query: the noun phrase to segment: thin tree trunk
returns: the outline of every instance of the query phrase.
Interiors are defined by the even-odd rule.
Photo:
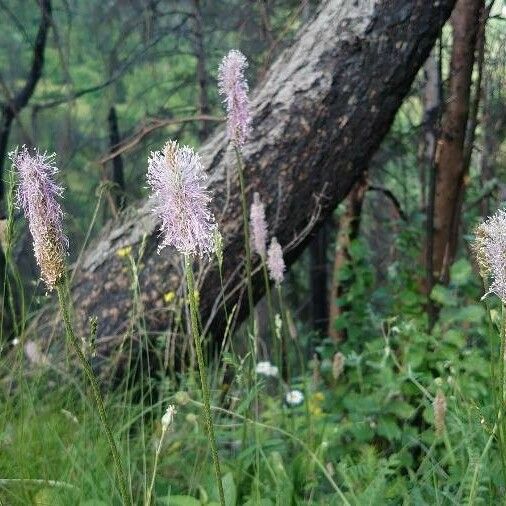
[[[436,179],[434,213],[434,228],[433,269],[435,281],[448,282],[449,267],[455,256],[457,244],[453,232],[455,219],[459,218],[456,213],[460,192],[465,174],[464,146],[470,103],[470,94],[475,55],[475,50],[481,10],[483,6],[483,0],[458,0],[452,17],[453,33],[453,43],[450,67],[450,79],[448,99],[442,122],[441,131],[436,152]]]
[[[348,280],[344,283],[339,277],[343,267],[351,260],[349,249],[351,242],[357,238],[359,233],[360,227],[361,215],[364,199],[368,185],[366,174],[364,174],[362,178],[356,183],[347,198],[346,209],[339,219],[338,232],[336,240],[332,279],[330,294],[330,304],[328,334],[334,342],[339,342],[347,339],[347,333],[346,328],[336,328],[336,322],[339,317],[349,310],[350,308],[336,301],[342,297],[353,280]]]
[[[463,209],[466,188],[469,180],[469,171],[474,145],[476,130],[478,119],[479,105],[482,98],[482,81],[486,39],[486,25],[490,10],[483,6],[480,15],[478,31],[476,41],[476,82],[474,88],[474,95],[470,104],[470,108],[463,151],[463,174],[459,182],[457,202],[453,213],[452,224],[450,244],[454,244],[453,249],[454,253],[458,245],[461,220],[460,219]]]
[[[331,0],[321,3],[317,16],[302,28],[293,46],[281,53],[252,97],[252,134],[244,149],[246,194],[249,203],[256,190],[266,205],[266,215],[271,234],[276,236],[284,249],[286,264],[290,265],[306,247],[310,232],[322,224],[361,176],[369,160],[386,134],[420,67],[424,62],[453,6],[453,0],[430,2],[423,0]],[[147,310],[142,318],[149,330],[166,329],[172,311],[164,302],[164,294],[170,291],[177,293],[181,284],[180,257],[168,248],[157,255],[158,227],[146,203],[120,215],[119,220],[109,224],[86,252],[76,273],[73,294],[76,304],[76,323],[84,331],[87,315],[96,315],[100,321],[98,337],[122,335],[129,327],[132,306],[131,281],[123,258],[115,252],[129,245],[135,258],[143,250],[139,282],[140,299]],[[208,172],[213,209],[224,238],[224,257],[223,270],[227,304],[230,310],[238,303],[236,318],[240,322],[247,314],[247,307],[240,295],[244,293],[242,270],[244,241],[238,178],[233,155],[228,145],[225,129],[221,126],[199,151]],[[199,277],[200,310],[204,325],[218,341],[222,338],[225,322],[220,306],[220,283],[217,270],[206,262]],[[254,294],[257,300],[263,295],[264,282],[258,270],[253,279]],[[108,346],[113,347],[117,340],[106,339]]]
[[[423,68],[424,72],[424,84],[422,94],[422,99],[424,111],[422,135],[419,146],[418,157],[421,187],[421,207],[424,211],[428,206],[427,198],[427,183],[430,176],[429,172],[433,162],[438,128],[441,103],[440,89],[441,91],[440,67],[436,48],[428,58]]]
[[[311,310],[313,329],[317,331],[324,337],[328,326],[328,289],[327,264],[328,228],[328,223],[325,223],[315,234],[310,243],[309,248],[310,262]]]
[[[114,201],[115,211],[122,210],[126,204],[125,192],[124,169],[122,156],[119,154],[112,159],[112,181],[115,185],[113,192],[115,197]],[[119,144],[121,140],[115,106],[111,106],[109,112],[108,119],[110,143],[110,151],[114,153],[114,150]]]
[[[437,138],[440,127],[442,107],[441,44],[439,44],[427,61],[424,67],[426,79],[422,97],[424,106],[423,129],[423,139],[419,148],[419,157],[420,171],[429,176],[423,180],[423,184],[427,183],[426,196],[422,200],[426,215],[426,231],[425,256],[424,260],[426,274],[421,287],[426,295],[426,310],[428,318],[428,326],[430,330],[436,321],[437,311],[433,301],[430,296],[434,282],[433,263],[434,233],[434,207],[436,178],[435,155]]]
[[[198,89],[198,114],[203,115],[209,115],[211,110],[209,102],[208,91],[209,79],[206,66],[206,57],[204,39],[204,28],[201,7],[201,0],[193,0],[194,22],[195,54],[197,61],[196,70],[196,74]],[[198,135],[200,141],[204,141],[210,134],[210,123],[206,121],[202,121],[199,126]]]
[[[11,127],[14,120],[28,103],[35,90],[37,84],[42,74],[44,63],[44,57],[48,32],[51,25],[51,10],[52,8],[50,0],[39,0],[41,14],[41,18],[33,49],[32,61],[30,70],[24,85],[17,93],[12,96],[7,96],[5,102],[0,104],[0,108],[2,116],[0,123],[0,203],[4,198],[4,169]]]

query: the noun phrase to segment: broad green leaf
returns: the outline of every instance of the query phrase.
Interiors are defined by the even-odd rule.
[[[450,271],[450,277],[452,284],[458,286],[462,286],[469,282],[472,277],[473,272],[472,267],[470,263],[467,259],[460,259],[451,266]]]
[[[450,289],[442,285],[438,284],[433,287],[430,298],[443,306],[457,306],[458,302],[457,298],[454,292]]]

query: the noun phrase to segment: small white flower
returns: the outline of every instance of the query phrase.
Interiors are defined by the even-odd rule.
[[[255,370],[257,374],[258,374],[270,377],[276,377],[279,375],[279,371],[277,366],[272,365],[269,361],[264,361],[257,363]]]
[[[177,412],[174,405],[169,405],[165,413],[162,417],[161,422],[163,431],[166,431],[172,423],[174,418],[174,416]]]
[[[304,395],[301,391],[297,390],[292,390],[288,392],[287,392],[285,396],[285,401],[290,407],[294,407],[300,405],[304,400]]]
[[[16,338],[13,339],[11,343],[13,347],[17,346],[20,342],[20,339],[16,337]]]

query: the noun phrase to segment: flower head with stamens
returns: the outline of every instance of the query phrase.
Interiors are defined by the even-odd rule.
[[[243,146],[249,134],[251,121],[250,108],[248,96],[248,85],[244,76],[244,72],[248,65],[246,57],[239,50],[231,50],[223,59],[219,67],[218,74],[218,86],[219,92],[223,97],[227,112],[227,127],[228,135],[235,147],[240,148]]]
[[[261,258],[265,258],[267,246],[267,227],[264,204],[261,202],[259,194],[255,191],[253,202],[250,211],[250,220],[251,236],[254,250],[259,254]]]
[[[271,279],[272,279],[278,287],[281,284],[284,278],[285,264],[283,257],[282,249],[275,236],[271,242],[268,251],[268,256],[267,263]]]
[[[63,188],[54,181],[59,169],[54,164],[55,154],[40,153],[37,149],[32,153],[24,146],[9,153],[9,157],[18,173],[19,183],[16,194],[16,205],[24,211],[33,240],[34,255],[41,272],[41,276],[50,292],[65,275],[65,258],[68,248],[68,241],[63,231],[63,212],[58,200],[63,194]]]
[[[150,198],[153,208],[153,212],[161,222],[160,229],[163,238],[159,246],[159,251],[166,246],[174,246],[181,254],[203,256],[212,254],[214,247],[214,233],[216,225],[213,215],[209,208],[210,198],[206,184],[207,177],[199,156],[192,148],[186,146],[180,147],[177,142],[168,141],[162,151],[151,152],[148,162],[147,180],[152,192]]]
[[[474,248],[481,275],[484,277],[490,276],[492,280],[488,293],[493,293],[497,295],[503,303],[506,303],[506,211],[501,210],[477,227]]]

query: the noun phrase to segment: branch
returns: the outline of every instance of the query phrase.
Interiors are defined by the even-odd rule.
[[[173,125],[182,124],[199,121],[221,122],[225,119],[222,117],[208,115],[197,115],[178,118],[152,118],[131,136],[116,146],[114,150],[100,158],[96,163],[101,165],[106,163],[122,153],[131,149],[149,134],[158,129]]]
[[[399,201],[392,191],[384,187],[377,186],[373,185],[368,185],[367,190],[370,191],[376,191],[381,193],[389,199],[395,208],[399,216],[403,221],[407,222],[407,217]]]

